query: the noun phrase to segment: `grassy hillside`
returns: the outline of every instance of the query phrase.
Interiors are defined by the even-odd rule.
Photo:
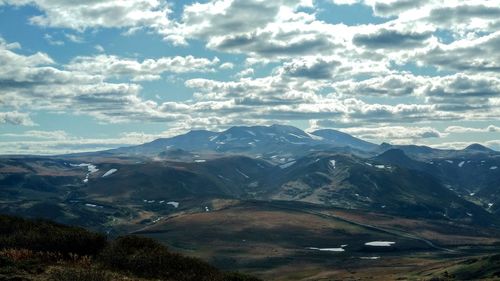
[[[92,232],[76,227],[70,227],[46,221],[31,221],[15,217],[0,215],[0,280],[26,280],[91,281],[124,280],[171,280],[186,281],[190,280],[209,281],[259,280],[252,277],[236,273],[226,273],[219,270],[199,259],[183,256],[169,251],[165,246],[151,239],[134,236],[123,236],[109,242],[104,235]]]

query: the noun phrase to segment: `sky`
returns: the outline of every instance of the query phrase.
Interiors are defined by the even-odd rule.
[[[442,148],[462,148],[471,143],[480,143],[500,151],[500,4],[500,0],[467,1],[463,0],[235,0],[176,1],[163,0],[0,0],[0,154],[50,154],[97,150],[142,143],[161,137],[169,137],[194,129],[223,130],[232,126],[281,124],[292,125],[308,131],[326,128],[337,129],[375,143],[418,144]]]

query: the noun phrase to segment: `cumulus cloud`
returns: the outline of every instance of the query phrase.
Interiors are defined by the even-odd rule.
[[[353,36],[353,41],[356,45],[360,45],[370,49],[403,49],[419,47],[423,46],[427,43],[427,39],[431,38],[432,32],[427,30],[420,31],[406,30],[399,28],[391,29],[385,28],[381,28],[370,33],[360,33]]]
[[[213,0],[206,3],[197,3],[185,5],[182,17],[173,33],[186,38],[195,38],[204,40],[209,48],[231,53],[244,53],[256,57],[268,58],[285,57],[292,55],[312,54],[316,52],[326,52],[340,45],[341,42],[335,42],[333,34],[336,30],[332,30],[329,25],[316,20],[314,15],[297,11],[301,7],[313,7],[311,0],[288,0],[270,1],[248,0]]]
[[[217,57],[211,60],[204,58],[198,58],[191,56],[164,57],[157,59],[148,59],[141,61],[109,55],[99,55],[90,57],[77,57],[70,62],[66,67],[66,69],[83,73],[117,78],[124,77],[130,78],[134,81],[157,80],[161,78],[161,74],[166,73],[208,72],[214,71],[214,69],[220,62]]]
[[[167,17],[170,12],[167,4],[163,1],[159,0],[138,0],[116,1],[99,0],[85,1],[43,0],[5,0],[0,3],[19,6],[26,5],[33,5],[43,13],[40,15],[33,16],[28,20],[33,24],[49,27],[64,28],[79,30],[84,30],[88,28],[141,28],[145,27],[157,30],[161,30],[170,26],[170,22]]]
[[[31,126],[35,125],[35,124],[31,119],[27,113],[23,113],[15,111],[11,112],[0,112],[0,124],[5,124],[5,123],[14,125]]]
[[[462,126],[450,126],[445,129],[445,132],[450,133],[491,133],[496,132],[494,133],[500,132],[500,127],[494,125],[490,125],[485,128],[464,127]]]
[[[457,40],[449,44],[439,44],[422,51],[416,53],[414,60],[422,65],[433,65],[444,70],[451,70],[467,72],[500,72],[500,55],[498,51],[500,44],[500,31],[495,32],[478,38]]]
[[[379,16],[389,17],[390,16],[398,15],[409,10],[421,8],[426,4],[430,3],[430,0],[388,0],[390,1],[384,0],[385,1],[377,0],[366,0],[366,3],[372,6],[374,13]]]
[[[406,143],[414,143],[425,139],[442,138],[447,136],[447,133],[443,133],[434,128],[430,127],[399,126],[387,126],[365,127],[358,127],[338,128],[340,124],[331,120],[311,120],[309,130],[316,130],[326,128],[337,128],[341,131],[355,136],[364,139],[377,142]]]
[[[392,142],[396,140],[396,141],[406,140],[414,142],[422,139],[435,138],[440,138],[444,136],[444,134],[433,128],[429,127],[420,127],[388,126],[383,127],[367,128],[349,128],[341,129],[342,131],[359,137],[364,139],[375,140],[379,140]]]
[[[347,81],[342,81],[335,84],[335,88],[338,92],[349,95],[372,96],[404,96],[416,94],[417,90],[422,86],[424,78],[408,74],[393,74],[385,76],[380,76],[360,81],[355,81],[351,80]]]
[[[370,6],[376,16],[385,17],[384,22],[358,25],[335,24],[319,18],[319,1],[293,0],[266,1],[256,0],[214,0],[185,4],[177,17],[169,19],[170,9],[165,1],[155,0],[110,1],[96,0],[78,3],[58,0],[0,0],[2,4],[35,6],[41,13],[29,19],[32,24],[65,30],[44,36],[48,43],[58,45],[62,40],[87,41],[79,31],[102,28],[125,28],[124,36],[142,29],[158,34],[174,44],[200,43],[221,57],[237,54],[238,59],[230,62],[191,56],[149,58],[141,53],[139,59],[109,54],[97,41],[92,43],[99,55],[74,57],[68,64],[60,64],[46,53],[21,49],[21,45],[0,39],[0,102],[3,123],[34,124],[28,115],[22,112],[39,110],[92,116],[100,122],[162,122],[171,127],[171,132],[179,132],[187,128],[218,128],[242,124],[264,124],[297,120],[319,120],[318,124],[346,127],[358,125],[372,130],[353,132],[368,137],[385,137],[376,128],[403,131],[401,141],[438,138],[461,130],[456,128],[440,133],[427,124],[410,126],[411,130],[402,130],[403,124],[456,120],[490,120],[500,117],[499,47],[500,41],[498,8],[494,1],[374,0],[332,0],[337,4],[360,4]],[[175,82],[182,82],[193,95],[189,100],[162,102],[149,100],[144,97],[160,93],[147,93],[149,85],[142,87],[141,82],[160,79],[169,73]],[[228,76],[226,81],[218,81],[212,73],[220,69]],[[14,121],[12,113],[25,116],[24,121]]]
[[[285,63],[282,68],[284,74],[293,77],[300,77],[312,79],[331,79],[337,69],[342,63],[334,59],[329,58],[315,57],[307,57],[304,58]]]
[[[120,122],[134,120],[173,120],[180,114],[172,114],[159,111],[157,103],[140,98],[141,85],[126,83],[112,83],[104,81],[102,76],[79,71],[60,69],[50,56],[44,53],[38,53],[27,55],[17,53],[7,47],[12,44],[0,44],[0,61],[3,66],[0,70],[0,104],[3,108],[39,110],[46,110],[58,112],[70,112],[74,114],[87,114],[106,122]],[[23,124],[32,124],[26,114],[14,113],[5,113],[3,117],[4,122]]]
[[[32,139],[34,138],[39,139],[43,139],[62,140],[66,139],[70,136],[64,131],[60,130],[52,131],[30,130],[22,133],[6,133],[1,135],[1,136],[6,137],[11,137],[26,138]]]
[[[234,64],[229,62],[224,62],[226,63],[223,63],[219,66],[221,70],[222,69],[232,69],[234,68]]]

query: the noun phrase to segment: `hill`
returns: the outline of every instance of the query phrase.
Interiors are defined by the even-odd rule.
[[[187,257],[171,252],[163,245],[151,239],[134,236],[123,236],[109,242],[104,235],[87,231],[81,228],[65,226],[47,221],[31,221],[15,217],[0,215],[0,276],[0,280],[35,280],[74,281],[139,280],[220,281],[259,280],[252,277],[236,273],[225,273],[198,259]]]

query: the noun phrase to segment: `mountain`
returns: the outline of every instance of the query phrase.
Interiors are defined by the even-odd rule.
[[[42,217],[66,224],[81,226],[105,233],[111,237],[132,233],[159,239],[173,251],[195,255],[222,269],[244,269],[271,280],[290,270],[282,280],[294,279],[296,274],[314,268],[320,270],[308,273],[307,279],[311,281],[333,267],[331,278],[357,279],[354,275],[339,277],[334,275],[344,268],[354,266],[356,272],[376,268],[385,262],[396,262],[405,269],[424,252],[433,256],[425,260],[431,263],[442,258],[445,252],[470,258],[469,248],[480,254],[488,254],[500,246],[500,153],[476,144],[461,150],[443,150],[424,146],[383,144],[378,146],[333,130],[324,130],[308,133],[291,126],[235,126],[222,132],[196,131],[170,138],[158,139],[146,144],[100,152],[53,156],[0,156],[0,213],[32,218]],[[373,248],[371,242],[394,245]],[[395,275],[386,275],[378,280],[391,280]]]
[[[322,130],[318,130],[311,133],[313,135],[323,138],[323,140],[327,140],[332,143],[338,146],[346,146],[365,151],[371,151],[376,149],[377,145],[354,137],[346,133],[341,132],[336,130],[328,129],[324,129]]]
[[[467,151],[476,152],[491,153],[495,153],[495,151],[489,148],[479,144],[475,143],[468,146],[463,150]]]
[[[380,162],[380,163],[394,165],[411,169],[420,170],[424,170],[428,169],[427,163],[420,162],[408,157],[404,151],[400,149],[390,149],[372,158],[374,160]]]
[[[193,153],[210,154],[223,154],[227,153],[240,154],[270,158],[278,155],[288,157],[307,154],[311,151],[328,150],[333,150],[358,153],[375,149],[376,145],[353,137],[335,130],[320,130],[310,134],[292,126],[272,125],[270,126],[242,126],[232,127],[222,132],[198,131],[192,131],[185,134],[169,138],[161,138],[148,143],[136,146],[126,147],[110,150],[105,152],[117,155],[148,156],[165,155],[170,150],[182,150]]]
[[[393,149],[398,149],[403,151],[409,156],[415,159],[422,160],[430,160],[440,158],[457,158],[461,157],[476,158],[481,158],[489,156],[500,156],[500,152],[491,149],[486,147],[479,144],[472,144],[465,148],[461,150],[445,149],[440,149],[432,148],[428,146],[414,145],[394,145],[387,143],[382,143],[376,151],[380,153]]]
[[[393,214],[403,214],[409,217],[434,218],[449,219],[463,221],[473,221],[480,224],[498,223],[496,219],[482,208],[462,198],[441,184],[439,180],[428,173],[391,165],[383,164],[378,160],[392,156],[403,157],[404,164],[418,165],[418,162],[404,156],[400,150],[392,150],[380,157],[370,160],[362,159],[354,156],[324,153],[312,155],[302,158],[289,166],[280,166],[284,171],[277,179],[276,188],[272,189],[271,199],[278,200],[300,201],[329,206],[370,210],[376,210]]]

